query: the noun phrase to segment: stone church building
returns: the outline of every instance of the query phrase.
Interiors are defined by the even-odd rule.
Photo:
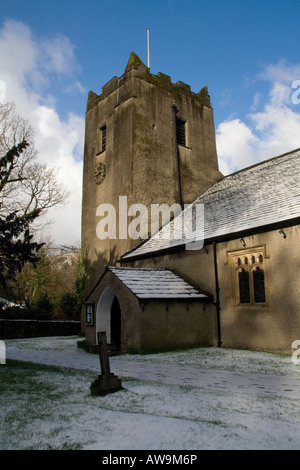
[[[160,73],[154,76],[133,51],[122,77],[113,77],[102,89],[101,96],[90,91],[87,104],[83,176],[82,243],[88,254],[87,279],[82,321],[82,328],[92,349],[97,343],[97,331],[106,331],[110,346],[121,352],[144,352],[183,345],[210,345],[291,353],[292,342],[300,338],[300,252],[299,248],[300,194],[299,175],[300,149],[273,158],[226,176],[219,172],[215,140],[213,111],[206,86],[196,94],[183,82],[172,83],[170,76]],[[153,207],[160,209],[170,208],[167,221],[162,215],[154,228],[151,218]]]

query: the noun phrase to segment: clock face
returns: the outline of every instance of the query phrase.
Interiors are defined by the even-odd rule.
[[[94,179],[96,183],[97,184],[101,184],[105,178],[106,168],[104,164],[105,163],[100,162],[95,166],[94,173]]]

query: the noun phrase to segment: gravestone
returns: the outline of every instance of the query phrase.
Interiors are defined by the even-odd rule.
[[[116,376],[110,372],[110,368],[106,336],[106,332],[98,332],[97,336],[98,340],[100,363],[101,373],[98,377],[91,385],[91,391],[92,395],[103,395],[120,390],[122,387],[121,380]]]
[[[0,364],[6,364],[6,347],[5,342],[1,340],[0,343]]]

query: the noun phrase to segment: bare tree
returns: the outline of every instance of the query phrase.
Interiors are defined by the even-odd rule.
[[[37,152],[34,146],[33,131],[29,123],[17,114],[13,103],[0,103],[0,283],[6,286],[6,281],[13,278],[16,270],[20,270],[26,262],[35,264],[39,258],[38,252],[42,245],[33,241],[32,227],[36,220],[50,208],[64,203],[69,195],[58,181],[57,176],[57,169],[48,166],[37,162]]]
[[[20,216],[27,216],[39,210],[40,215],[50,208],[65,203],[69,194],[58,181],[58,168],[53,167],[37,162],[37,152],[34,146],[34,138],[33,129],[26,120],[21,117],[16,113],[14,103],[4,103],[0,103],[0,158],[7,154],[12,148],[26,142],[26,145],[21,153],[11,160],[5,170],[5,175],[0,181],[0,216],[4,217],[15,211]]]

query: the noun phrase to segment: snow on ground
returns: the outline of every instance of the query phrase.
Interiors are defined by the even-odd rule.
[[[195,368],[208,369],[219,369],[237,372],[246,372],[256,374],[272,374],[276,375],[300,377],[300,364],[294,364],[291,359],[292,351],[291,349],[291,355],[286,355],[274,354],[265,352],[222,348],[212,347],[207,348],[198,348],[185,351],[143,355],[130,355],[118,356],[117,360],[126,362],[159,363]],[[35,338],[8,340],[5,341],[7,349],[11,348],[23,350],[52,351],[72,351],[77,350],[77,342],[84,339],[76,336],[69,337],[57,337]]]
[[[77,342],[84,339],[77,336],[58,336],[56,337],[52,337],[30,338],[5,340],[5,342],[7,349],[11,348],[23,350],[40,350],[49,351],[53,350],[62,351],[72,351],[77,350]]]
[[[175,385],[153,381],[122,377],[123,390],[103,397],[91,397],[89,388],[96,375],[93,371],[33,366],[27,368],[25,363],[14,363],[12,367],[8,361],[6,365],[0,365],[0,449],[70,449],[133,450],[189,450],[212,449],[300,449],[300,404],[298,399],[267,394],[263,392],[254,393],[203,386]],[[300,377],[300,365],[293,364],[290,357],[266,353],[215,348],[203,348],[181,352],[174,352],[149,355],[119,356],[115,361],[176,365],[186,367],[258,374]],[[67,338],[46,338],[5,341],[7,349],[11,348],[53,351],[73,351],[79,338]],[[113,365],[115,358],[110,358]]]

